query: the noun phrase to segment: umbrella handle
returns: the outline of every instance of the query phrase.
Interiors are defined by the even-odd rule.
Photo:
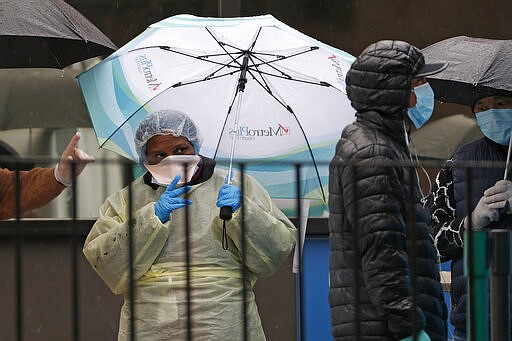
[[[232,217],[232,207],[230,206],[222,206],[220,210],[220,212],[219,217],[223,220],[222,239],[222,248],[225,250],[229,249],[228,248],[228,241],[226,227],[226,221],[231,219]]]
[[[223,206],[222,208],[221,206],[219,217],[223,220],[230,220],[232,217],[232,207],[230,206]]]

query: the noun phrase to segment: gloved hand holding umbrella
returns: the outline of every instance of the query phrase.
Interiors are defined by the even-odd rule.
[[[512,200],[512,182],[508,180],[498,180],[495,185],[486,190],[471,214],[471,220],[474,228],[482,228],[487,226],[493,222],[499,221],[501,214],[510,214],[510,207]],[[466,217],[465,225],[467,228],[468,222]]]
[[[500,209],[500,213],[509,214],[511,213],[512,199],[512,182],[508,180],[498,180],[496,184],[488,189],[484,193],[484,197],[486,197],[486,200],[490,207]]]
[[[478,229],[483,228],[496,221],[500,220],[500,213],[499,209],[505,206],[506,201],[499,201],[497,202],[493,201],[492,197],[488,197],[484,195],[480,199],[478,203],[471,213],[471,223],[473,227]],[[466,216],[464,223],[465,228],[468,228],[469,224],[469,220]]]
[[[232,172],[230,177],[226,177],[226,182],[219,191],[216,206],[221,207],[220,218],[224,220],[228,220],[231,219],[233,213],[237,211],[241,205],[240,188],[230,183],[230,179],[232,178]]]

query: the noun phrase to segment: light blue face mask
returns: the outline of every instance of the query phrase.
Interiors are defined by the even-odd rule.
[[[416,98],[416,104],[413,108],[408,108],[408,115],[411,120],[416,128],[418,129],[424,125],[428,121],[432,114],[434,107],[434,93],[432,89],[428,83],[425,83],[419,86],[414,87],[414,91]]]
[[[508,145],[512,129],[512,109],[493,109],[495,108],[476,113],[477,122],[482,132],[486,137],[499,144],[504,145]]]

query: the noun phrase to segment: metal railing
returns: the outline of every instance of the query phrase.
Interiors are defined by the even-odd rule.
[[[2,277],[11,279],[14,283],[11,289],[8,285],[0,286],[0,292],[10,288],[9,295],[13,299],[12,304],[4,305],[13,307],[14,311],[1,310],[5,320],[13,322],[13,325],[0,327],[0,339],[29,340],[37,333],[27,333],[27,322],[33,309],[25,303],[26,294],[33,291],[41,293],[38,283],[27,272],[27,268],[32,270],[38,266],[26,263],[26,255],[29,245],[36,245],[41,238],[45,240],[38,249],[51,252],[51,244],[56,241],[69,243],[69,287],[68,298],[61,301],[69,304],[67,320],[60,321],[65,327],[55,331],[60,334],[53,339],[81,340],[86,335],[82,324],[88,301],[83,294],[84,284],[84,269],[87,265],[81,253],[83,241],[95,219],[78,218],[77,209],[80,205],[78,190],[76,184],[70,187],[72,212],[70,219],[24,219],[19,204],[20,190],[19,173],[16,172],[16,219],[0,222],[0,249],[11,249],[12,255],[4,253],[4,263],[10,256],[13,261],[12,276],[8,272],[10,266],[3,265]],[[466,234],[467,272],[469,292],[468,331],[472,340],[484,341],[489,339],[489,331],[493,340],[510,340],[510,320],[508,295],[510,287],[509,281],[510,267],[510,234],[508,230],[473,230],[470,223]],[[291,334],[293,339],[305,340],[302,327],[307,322],[303,320],[302,287],[304,273],[300,270],[297,276],[297,299],[294,307],[297,311],[296,332]],[[362,283],[359,282],[360,262],[355,262],[353,268],[355,281],[354,286],[356,300],[355,321],[355,335],[361,335],[361,315],[360,304],[357,300]],[[133,164],[126,162],[124,166],[124,177],[129,193],[128,225],[133,226],[131,181],[134,177]],[[135,279],[133,275],[133,237],[131,231],[128,236],[130,256],[127,261],[130,265],[130,281],[129,292],[130,302],[134,302],[136,292]],[[411,263],[413,310],[418,302],[415,277],[417,272],[416,249],[408,249]],[[242,340],[248,340],[246,312],[247,268],[241,268],[244,298]],[[189,340],[194,340],[191,291],[195,289],[188,282],[187,327]],[[485,168],[504,167],[502,163],[468,163],[456,165],[463,168],[469,179],[473,169],[481,167]],[[301,196],[301,168],[304,164],[289,164],[295,171],[295,179],[297,198]],[[296,216],[292,217],[297,230],[299,243],[302,236],[300,229],[302,212],[300,202],[296,200]],[[389,167],[401,167],[412,175],[420,164],[408,162],[395,163],[383,165]],[[442,167],[443,162],[422,160],[423,167],[435,171]],[[317,233],[327,234],[327,222],[324,217],[321,224],[311,224]],[[416,218],[410,205],[405,204],[405,216],[408,222],[414,222]],[[482,292],[487,292],[487,282],[490,277],[490,320],[489,307]],[[359,258],[357,227],[354,236],[355,259]],[[245,210],[242,202],[241,211],[242,223],[241,228],[243,236],[245,232]],[[118,311],[119,301],[110,301],[109,311]],[[135,324],[132,317],[130,327],[132,340],[136,340]],[[245,257],[245,238],[242,238],[241,254],[242,264]],[[188,274],[190,274],[190,253],[184,255],[186,261]],[[185,232],[189,233],[188,208],[186,210]],[[130,304],[130,316],[137,316],[135,305]],[[366,167],[353,162],[346,162],[347,167]],[[49,307],[46,318],[51,319],[53,310]],[[412,182],[407,185],[412,193],[416,184]],[[43,291],[50,295],[53,289],[47,286]],[[472,193],[471,182],[468,182],[467,194]],[[409,237],[412,242],[418,237],[412,232]],[[244,175],[246,165],[242,164],[239,168]],[[35,164],[44,164],[43,160],[36,160]],[[54,164],[56,160],[48,160],[47,164]],[[38,327],[44,329],[44,323],[40,322]],[[356,190],[353,194],[356,200],[358,194]],[[298,248],[301,260],[302,248]],[[39,323],[31,321],[32,327]],[[413,321],[413,330],[418,322]],[[95,164],[101,164],[102,160],[97,160]],[[242,192],[244,180],[242,175]],[[26,277],[32,281],[27,282]]]

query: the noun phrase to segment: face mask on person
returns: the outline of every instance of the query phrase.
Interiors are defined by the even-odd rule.
[[[144,160],[144,165],[152,175],[154,180],[158,185],[168,186],[175,177],[180,174],[181,178],[178,184],[188,182],[191,180],[197,169],[200,158],[198,155],[171,155],[163,159],[157,164],[150,165]],[[185,173],[187,174],[187,178],[185,178]]]
[[[432,89],[428,83],[425,83],[414,88],[414,92],[416,97],[416,104],[413,108],[408,108],[408,115],[411,120],[416,128],[418,129],[424,125],[428,121],[432,114],[434,107],[434,93]]]
[[[476,113],[477,122],[482,132],[486,137],[499,144],[504,145],[508,145],[512,129],[512,109],[509,108],[505,109],[497,109],[493,108],[488,110]]]

